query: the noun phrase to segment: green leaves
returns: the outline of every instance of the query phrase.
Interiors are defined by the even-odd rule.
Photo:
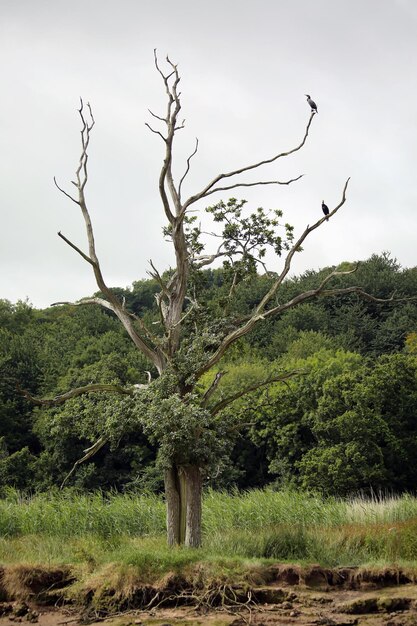
[[[151,383],[147,389],[140,390],[133,398],[124,400],[130,411],[130,419],[136,422],[141,427],[151,443],[158,445],[159,462],[162,466],[170,467],[173,463],[180,464],[194,464],[207,468],[222,456],[226,442],[226,430],[224,425],[220,420],[213,418],[208,410],[201,406],[201,397],[193,393],[182,397],[178,391],[178,381],[174,371],[167,370],[162,376]]]
[[[288,481],[304,488],[318,490],[329,494],[346,495],[358,490],[403,489],[411,490],[417,479],[417,471],[414,460],[417,455],[417,362],[414,356],[403,354],[384,355],[372,362],[357,354],[322,349],[306,358],[294,362],[305,371],[305,375],[291,380],[287,387],[273,387],[261,394],[250,410],[246,406],[246,416],[255,420],[252,436],[255,442],[266,447],[270,470],[281,484]]]
[[[350,296],[312,301],[285,313],[280,319],[267,319],[249,334],[235,343],[218,366],[227,373],[207,402],[202,399],[217,372],[209,371],[197,382],[196,373],[239,322],[249,316],[271,285],[273,275],[257,273],[274,243],[283,250],[285,239],[280,212],[248,211],[245,202],[233,199],[210,208],[209,213],[225,233],[224,267],[213,270],[192,269],[189,279],[190,296],[181,326],[181,344],[169,368],[146,389],[141,389],[131,398],[105,394],[89,394],[54,409],[35,409],[15,392],[15,378],[35,396],[52,396],[89,383],[107,383],[125,386],[147,382],[148,363],[131,342],[112,314],[91,306],[54,308],[38,312],[25,303],[0,302],[0,438],[4,437],[2,480],[11,480],[13,466],[20,485],[49,487],[54,480],[60,482],[74,463],[97,438],[104,435],[109,444],[73,478],[79,486],[123,487],[132,480],[139,484],[146,471],[158,482],[158,471],[154,466],[156,447],[160,445],[160,463],[183,462],[217,468],[211,473],[213,484],[261,485],[272,479],[341,494],[353,489],[384,488],[413,489],[417,478],[414,460],[417,456],[416,342],[417,314],[414,302],[380,305]],[[360,265],[355,275],[335,278],[338,286],[358,283],[377,296],[416,295],[417,270],[403,270],[388,255],[374,256]],[[156,325],[155,294],[159,287],[154,279],[134,282],[132,290],[113,289],[119,299],[126,298],[126,309],[149,321],[163,340],[162,324]],[[283,384],[275,384],[240,398],[213,418],[209,410],[223,400],[271,374],[274,369],[301,369],[306,373]],[[286,301],[320,283],[328,271],[311,271],[283,283],[275,303]],[[186,225],[189,249],[195,257],[201,254],[201,232],[194,216],[189,217]],[[172,270],[162,276],[169,280]],[[406,353],[398,354],[405,344]]]
[[[223,224],[223,229],[220,237],[222,244],[223,253],[227,258],[223,265],[227,272],[233,269],[240,281],[245,272],[254,275],[259,264],[266,269],[262,260],[269,249],[273,250],[279,257],[283,250],[289,250],[293,237],[293,227],[286,223],[282,225],[279,220],[282,216],[282,211],[278,210],[267,212],[260,207],[254,212],[245,217],[242,212],[247,200],[239,201],[232,197],[227,203],[221,201],[214,205],[209,207],[205,210],[213,216],[214,222]],[[277,233],[277,228],[282,228],[282,234]]]

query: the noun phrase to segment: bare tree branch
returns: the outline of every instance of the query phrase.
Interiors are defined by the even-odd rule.
[[[300,143],[292,149],[276,154],[270,158],[219,174],[200,191],[182,204],[181,197],[182,184],[189,172],[191,161],[198,149],[198,139],[193,151],[188,158],[185,171],[177,187],[174,181],[172,165],[175,132],[185,125],[178,120],[181,107],[178,67],[166,56],[166,61],[169,67],[167,73],[161,69],[155,48],[154,53],[155,66],[163,81],[167,97],[166,117],[149,110],[150,116],[166,125],[165,135],[147,123],[147,127],[153,132],[161,136],[165,143],[165,154],[159,177],[159,191],[166,216],[171,227],[171,235],[176,258],[175,269],[168,282],[164,281],[151,263],[154,277],[161,287],[158,303],[162,322],[166,331],[164,339],[154,336],[140,319],[128,312],[105,282],[97,254],[91,218],[88,210],[84,192],[88,179],[88,151],[91,134],[95,122],[91,107],[80,99],[81,141],[82,149],[73,183],[78,191],[78,199],[72,197],[57,185],[59,189],[80,206],[86,229],[88,244],[88,254],[84,253],[81,249],[60,233],[60,237],[92,266],[98,288],[102,293],[105,299],[85,299],[80,303],[96,303],[114,312],[135,344],[155,366],[160,373],[164,370],[166,363],[172,359],[179,346],[182,323],[192,308],[184,314],[184,308],[190,264],[194,262],[189,253],[184,225],[186,210],[196,201],[216,192],[239,188],[276,184],[287,185],[298,180],[301,176],[285,181],[271,181],[235,182],[228,185],[219,185],[220,181],[251,171],[297,152],[303,147],[308,137],[314,114],[310,116]],[[286,269],[275,287],[260,304],[251,319],[226,337],[210,362],[220,357],[223,351],[242,334],[246,334],[264,311],[266,303],[271,299],[286,273]],[[223,254],[220,246],[216,254],[203,257],[197,261],[197,267],[204,267]],[[299,241],[300,246],[305,236],[320,224],[322,220],[306,231]],[[288,265],[291,261],[294,251],[288,255]],[[140,332],[135,328],[134,323],[140,324]]]
[[[53,179],[55,185],[61,193],[62,193],[72,201],[78,205],[79,203],[80,202],[68,193],[62,188],[58,185],[55,175]]]
[[[157,302],[160,320],[164,328],[167,329],[166,322],[168,311],[169,303],[171,296],[169,289],[168,284],[161,276],[159,272],[151,260],[148,261],[151,266],[153,271],[149,271],[147,272],[159,285],[161,289],[159,293],[155,295],[156,302]]]
[[[32,396],[27,390],[23,389],[17,384],[18,392],[34,405],[48,407],[57,406],[63,404],[69,399],[90,393],[100,392],[115,393],[122,395],[134,396],[134,388],[128,389],[112,384],[100,384],[92,384],[72,389],[68,392],[56,396],[52,398],[40,398]]]
[[[314,114],[310,116],[301,141],[296,147],[255,163],[218,175],[199,192],[182,202],[181,197],[182,185],[190,170],[191,160],[198,151],[198,139],[193,151],[188,158],[186,168],[178,186],[175,186],[172,169],[173,147],[175,132],[185,125],[178,121],[181,108],[180,93],[178,89],[180,78],[177,66],[167,56],[166,61],[170,67],[166,73],[160,67],[156,51],[154,49],[154,60],[155,66],[163,81],[167,97],[167,106],[165,118],[150,112],[153,117],[166,125],[164,161],[159,176],[159,191],[166,216],[171,227],[171,234],[176,260],[175,271],[168,284],[166,284],[159,300],[160,313],[167,332],[167,353],[172,356],[179,346],[181,325],[190,266],[194,261],[189,253],[184,227],[184,217],[191,204],[214,193],[231,189],[275,184],[280,185],[288,185],[302,177],[301,176],[285,181],[272,180],[274,181],[235,182],[228,185],[217,184],[226,179],[253,170],[296,152],[303,147],[307,139]],[[218,250],[217,256],[207,256],[201,260],[197,267],[208,265],[220,254]],[[154,277],[159,278],[155,272]]]
[[[335,215],[339,209],[343,206],[346,200],[346,193],[350,178],[348,178],[345,183],[342,194],[341,202],[330,212],[328,216],[324,216],[312,225],[307,227],[299,238],[291,248],[285,259],[283,270],[275,282],[256,308],[256,314],[258,314],[264,310],[266,305],[271,299],[290,271],[292,260],[297,251],[300,250],[304,241],[308,236],[308,235],[320,226],[326,221]]]
[[[161,290],[165,295],[169,296],[169,292],[167,288],[167,284],[162,278],[159,272],[155,266],[152,260],[150,258],[149,263],[153,271],[148,271],[148,274],[155,280],[156,280],[161,288]]]
[[[200,269],[205,266],[212,264],[215,260],[223,256],[227,255],[227,252],[222,252],[221,249],[225,243],[222,241],[217,250],[217,252],[210,255],[202,255],[194,259],[193,260],[193,265],[196,269]]]
[[[355,291],[362,296],[372,298],[372,297],[359,287],[351,288],[347,291],[342,289],[336,290],[325,291],[324,287],[330,279],[338,273],[333,271],[322,283],[317,289],[311,290],[293,298],[290,302],[279,305],[267,311],[264,310],[267,305],[275,295],[278,289],[288,274],[294,254],[300,249],[307,236],[321,225],[325,221],[329,218],[333,217],[346,201],[346,194],[349,178],[348,178],[344,186],[341,200],[337,206],[332,210],[328,216],[324,216],[312,225],[307,227],[289,251],[284,262],[284,267],[281,273],[273,283],[271,287],[256,307],[252,315],[244,321],[241,325],[231,332],[224,338],[215,352],[200,369],[197,374],[197,378],[216,364],[224,354],[230,345],[251,331],[255,324],[269,316],[280,313],[290,308],[303,301],[321,294],[326,295],[340,293],[347,293]]]
[[[62,489],[68,480],[75,471],[80,464],[86,461],[96,454],[103,446],[107,443],[108,439],[101,436],[92,446],[84,450],[85,454],[84,456],[75,462],[71,470],[68,474],[64,479],[62,483],[60,488]]]
[[[159,190],[167,218],[170,224],[174,225],[174,213],[171,207],[165,187],[167,182],[171,197],[174,203],[175,211],[178,215],[180,204],[178,194],[173,183],[172,168],[172,148],[177,120],[178,114],[181,108],[181,103],[176,89],[180,79],[177,68],[167,57],[167,61],[173,70],[168,74],[164,74],[159,66],[156,49],[154,51],[154,58],[155,66],[162,78],[164,83],[168,99],[167,108],[167,113],[164,121],[167,127],[167,135],[165,139],[166,149],[164,161],[161,170],[159,180]],[[173,77],[172,84],[168,81]]]
[[[91,107],[87,103],[87,116],[82,99],[80,99],[80,107],[78,111],[81,121],[81,153],[76,171],[76,179],[74,183],[78,191],[78,199],[76,203],[80,206],[86,229],[89,251],[88,256],[61,234],[58,235],[92,266],[98,288],[104,295],[106,300],[85,299],[83,303],[98,303],[113,311],[121,322],[134,343],[157,368],[161,373],[166,358],[159,349],[154,349],[136,332],[131,315],[125,311],[124,306],[106,284],[102,272],[96,250],[92,221],[87,207],[84,190],[88,181],[88,150],[91,132],[95,122]],[[142,330],[146,331],[148,338],[150,334],[142,322]]]
[[[177,327],[189,316],[191,312],[197,308],[198,308],[198,304],[196,301],[192,301],[191,306],[189,306],[185,313],[183,315],[177,322],[172,324],[171,329],[173,330]]]
[[[92,304],[98,305],[103,307],[114,312],[114,308],[110,303],[103,299],[98,297],[93,297],[89,298],[87,297],[75,302],[65,301],[61,301],[53,303],[49,306],[58,306],[62,305],[77,306]]]
[[[162,117],[157,115],[149,109],[148,110],[148,111],[152,116],[160,121],[164,122],[166,120]]]
[[[180,199],[181,197],[181,190],[183,182],[188,174],[190,169],[190,164],[191,160],[196,154],[198,150],[198,144],[199,146],[198,138],[196,138],[195,148],[194,150],[187,159],[187,164],[185,172],[180,180],[178,188],[178,195]]]
[[[94,305],[98,305],[111,311],[117,316],[117,311],[113,304],[102,298],[96,297],[87,297],[76,302],[62,301],[53,303],[49,306],[55,306],[66,305],[71,306]],[[131,312],[124,309],[124,304],[121,305],[126,315],[136,322],[139,326],[143,334],[152,344],[163,352],[163,348],[161,338],[152,333],[140,317]]]
[[[145,122],[145,127],[146,125],[151,132],[160,136],[165,143],[167,140],[162,134],[160,131],[156,130],[152,127],[151,127],[149,123]]]
[[[216,187],[207,192],[204,196],[205,197],[217,192],[231,190],[240,187],[250,187],[266,185],[288,185],[301,179],[305,175],[301,174],[295,178],[284,181],[272,180],[274,181],[258,181],[250,183],[237,183],[229,186],[221,187]]]
[[[236,176],[245,172],[256,169],[264,165],[272,163],[279,159],[290,155],[300,150],[304,145],[307,139],[312,121],[315,113],[311,113],[303,138],[299,145],[294,148],[276,155],[268,159],[262,160],[256,163],[245,166],[227,173],[223,173],[218,175],[199,192],[189,197],[183,205],[183,211],[185,212],[190,205],[207,196],[214,186],[221,180],[235,176]]]
[[[82,192],[84,189],[88,179],[87,169],[88,155],[87,151],[89,144],[91,131],[95,124],[95,122],[91,107],[88,102],[87,105],[88,113],[90,117],[89,123],[84,113],[84,106],[82,98],[80,98],[80,107],[78,110],[82,123],[82,127],[80,132],[82,145],[83,150],[79,161],[79,165],[76,171],[76,177],[77,181],[73,184]],[[79,203],[81,207],[81,194],[80,193]]]
[[[227,372],[223,371],[218,371],[220,372],[217,372],[211,384],[204,394],[203,397],[202,402],[202,406],[206,406],[208,401],[211,396],[216,390],[219,384],[221,379]]]
[[[90,257],[83,252],[74,244],[59,231],[58,236],[62,239],[72,248],[85,260],[89,263],[89,264],[94,265],[94,263]]]
[[[388,303],[394,301],[394,295],[388,298],[378,298],[373,296],[360,287],[354,286],[350,287],[329,289],[325,290],[320,287],[300,294],[286,303],[273,308],[266,311],[263,316],[264,319],[285,311],[301,303],[320,296],[328,297],[335,295],[343,295],[355,293],[367,300],[378,303]],[[407,298],[402,299],[395,299],[395,302],[399,302],[403,300],[407,300]],[[335,272],[333,276],[337,275]]]
[[[187,287],[187,283],[189,271],[189,263],[186,237],[184,230],[184,217],[179,192],[174,182],[172,169],[173,147],[175,132],[184,125],[178,124],[178,116],[181,109],[180,93],[177,88],[180,80],[177,66],[166,56],[166,60],[171,70],[166,75],[159,66],[156,50],[154,50],[154,57],[155,65],[164,82],[167,96],[167,112],[164,121],[167,128],[165,155],[159,178],[159,192],[167,218],[172,228],[172,240],[174,247],[176,262],[176,269],[167,286],[168,294],[166,294],[168,305],[163,310],[163,296],[159,301],[161,314],[167,331],[167,353],[172,357],[179,346],[180,338],[180,324]]]
[[[236,270],[233,275],[233,279],[229,290],[228,298],[231,299],[234,292],[235,292],[237,281],[238,276]]]
[[[245,388],[234,394],[223,399],[210,408],[210,413],[214,415],[238,399],[265,386],[278,382],[283,382],[294,376],[304,373],[300,370],[293,370],[288,372],[285,372],[277,376],[273,376],[263,381],[258,382]]]

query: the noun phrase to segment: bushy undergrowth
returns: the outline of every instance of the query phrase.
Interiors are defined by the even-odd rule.
[[[181,569],[202,560],[219,563],[223,559],[238,561],[291,561],[303,563],[318,563],[327,566],[406,563],[417,568],[417,499],[411,496],[337,499],[286,491],[256,490],[249,492],[232,494],[209,492],[204,497],[204,544],[201,550],[167,549],[164,536],[165,510],[163,499],[154,495],[110,494],[77,495],[72,492],[45,494],[25,498],[14,491],[0,501],[0,562],[70,563],[83,565],[91,570],[112,562],[134,567],[150,577]]]

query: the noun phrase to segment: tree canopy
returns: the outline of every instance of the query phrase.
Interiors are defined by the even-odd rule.
[[[414,459],[417,443],[416,342],[416,308],[410,301],[376,306],[351,294],[344,299],[314,300],[271,320],[242,339],[227,353],[222,366],[227,372],[219,383],[214,404],[284,369],[300,371],[300,376],[258,390],[215,413],[212,444],[204,439],[203,446],[215,446],[214,462],[207,469],[205,481],[208,485],[225,488],[291,484],[335,494],[346,494],[362,489],[412,490],[416,481]],[[35,407],[16,392],[15,381],[37,397],[55,396],[73,387],[95,383],[122,385],[145,384],[149,365],[143,355],[135,349],[111,312],[96,308],[66,306],[38,311],[25,302],[0,302],[1,327],[0,450],[0,487],[41,490],[59,486],[93,439],[108,431],[109,441],[89,463],[81,465],[66,484],[85,489],[163,489],[162,467],[157,462],[157,433],[135,414],[130,396],[84,395],[54,407]],[[415,295],[417,287],[417,269],[403,269],[386,253],[360,263],[357,274],[363,278],[365,288],[380,296],[396,291],[406,298]],[[154,279],[138,280],[131,287],[114,290],[147,321],[156,321],[158,314],[153,295],[157,287]],[[199,277],[199,295],[214,318],[223,312],[227,281],[223,269],[204,270]],[[244,316],[248,314],[250,295],[254,300],[267,289],[272,279],[254,273],[238,284],[233,314]],[[163,412],[148,413],[147,420],[155,419],[167,446],[171,444],[171,407],[164,421]],[[284,282],[288,297],[309,288],[315,271]],[[200,382],[202,394],[208,389],[218,367],[204,375]],[[177,420],[185,420],[185,430],[192,426],[187,420],[201,417],[184,415],[178,406]],[[358,309],[367,326],[351,323]]]

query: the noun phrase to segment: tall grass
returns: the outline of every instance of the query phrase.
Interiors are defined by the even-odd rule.
[[[204,502],[204,524],[207,532],[228,529],[236,529],[255,530],[275,525],[328,526],[332,527],[347,524],[393,523],[407,520],[417,517],[417,498],[407,495],[399,496],[376,494],[372,497],[360,496],[348,499],[334,498],[294,491],[276,491],[265,489],[232,494],[222,493],[212,491],[207,493]]]
[[[71,491],[67,492],[55,492],[51,494],[40,494],[30,497],[20,495],[12,490],[5,499],[0,500],[0,536],[7,537],[35,534],[65,538],[92,534],[102,538],[116,537],[120,535],[139,536],[162,533],[165,525],[165,508],[162,499],[152,494],[143,495],[123,494],[105,494],[98,492],[91,494],[75,494]]]
[[[76,494],[71,491],[35,495],[29,498],[12,491],[0,503],[0,562],[83,563],[92,568],[110,562],[117,562],[147,571],[162,572],[185,566],[198,560],[241,559],[254,559],[321,563],[328,566],[347,565],[411,563],[417,567],[417,498],[407,495],[399,497],[375,495],[371,498],[359,497],[345,500],[289,491],[278,492],[266,489],[230,494],[210,491],[205,494],[203,506],[203,550],[167,550],[165,543],[165,510],[163,498],[150,494]]]

